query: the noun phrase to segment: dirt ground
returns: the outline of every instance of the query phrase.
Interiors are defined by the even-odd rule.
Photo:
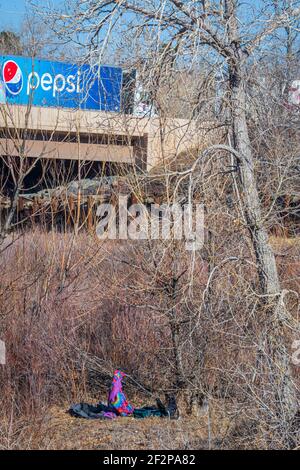
[[[89,420],[71,417],[66,411],[67,407],[53,406],[42,415],[34,419],[15,421],[13,428],[9,422],[0,424],[0,449],[62,449],[79,450],[83,449],[90,450],[138,450],[207,449],[214,446],[214,438],[220,431],[209,425],[208,415],[196,417],[182,417],[176,420],[171,420],[167,418],[156,418],[136,419],[132,417],[125,417],[112,420]],[[211,438],[209,444],[209,434]]]
[[[248,417],[244,409],[231,403],[226,403],[222,400],[217,399],[211,401],[209,408],[204,410],[199,409],[197,414],[182,416],[177,419],[160,418],[156,417],[141,419],[136,419],[132,417],[121,417],[111,420],[90,420],[72,417],[68,412],[69,404],[57,405],[45,408],[43,414],[40,410],[34,415],[29,415],[18,419],[12,416],[0,420],[0,450],[18,449],[29,450],[41,449],[50,450],[187,450],[224,449],[265,449],[267,436],[264,429]]]
[[[208,448],[208,425],[206,417],[192,418],[181,418],[177,420],[172,420],[160,418],[135,419],[129,417],[112,420],[86,420],[69,416],[64,409],[54,407],[50,411],[45,423],[42,436],[38,446],[48,449],[79,449],[112,450],[138,449],[143,450],[157,449],[161,450],[201,448]]]

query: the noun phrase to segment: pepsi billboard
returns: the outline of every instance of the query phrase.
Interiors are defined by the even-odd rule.
[[[2,92],[2,104],[5,96],[5,102],[9,104],[26,105],[30,103],[35,106],[54,107],[115,112],[119,112],[121,108],[122,69],[118,67],[104,66],[92,66],[85,64],[80,66],[66,63],[12,56],[0,56],[0,88]]]

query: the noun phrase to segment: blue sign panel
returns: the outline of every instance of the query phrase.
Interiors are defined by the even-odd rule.
[[[118,67],[102,66],[77,65],[15,56],[0,56],[0,86],[5,90],[6,102],[10,104],[26,105],[30,103],[37,106],[70,108],[75,109],[97,110],[115,112],[119,112],[121,107],[122,69]]]

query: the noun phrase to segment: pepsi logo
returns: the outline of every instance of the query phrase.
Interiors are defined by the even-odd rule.
[[[23,87],[23,75],[21,70],[19,66],[14,60],[9,60],[4,63],[2,71],[2,75],[7,91],[13,95],[18,95],[21,91]]]

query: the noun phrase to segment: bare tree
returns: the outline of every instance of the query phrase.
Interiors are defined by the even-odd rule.
[[[228,77],[228,92],[227,99],[230,129],[228,136],[229,140],[225,146],[212,148],[206,154],[199,157],[199,163],[207,155],[222,153],[224,161],[230,157],[235,170],[236,194],[241,203],[242,218],[250,236],[260,285],[260,293],[263,303],[267,305],[267,315],[266,324],[272,327],[261,332],[261,346],[267,358],[271,357],[269,373],[278,377],[274,401],[277,405],[278,420],[282,418],[282,408],[289,422],[297,411],[297,400],[289,363],[289,357],[285,344],[282,321],[289,316],[284,306],[284,293],[281,288],[274,253],[269,242],[265,219],[263,215],[255,171],[256,162],[250,137],[248,120],[249,102],[247,94],[247,86],[249,79],[249,66],[259,59],[261,51],[268,46],[268,42],[275,31],[284,30],[290,33],[299,19],[300,14],[299,1],[277,2],[277,9],[265,4],[260,7],[247,3],[245,14],[242,10],[245,4],[236,0],[212,1],[207,0],[183,2],[179,0],[148,1],[106,1],[78,3],[74,13],[55,17],[56,26],[65,38],[71,38],[81,33],[83,42],[87,45],[91,59],[102,56],[102,52],[107,43],[107,37],[120,21],[129,13],[127,27],[131,33],[143,35],[151,30],[153,36],[152,49],[147,51],[152,55],[155,71],[168,57],[166,50],[173,47],[176,57],[171,67],[188,57],[195,57],[205,59],[216,67],[222,67]],[[164,47],[159,48],[163,38]]]
[[[0,34],[0,52],[3,54],[12,54],[17,55],[22,53],[23,49],[21,42],[20,37],[13,32],[11,31],[1,31]]]

